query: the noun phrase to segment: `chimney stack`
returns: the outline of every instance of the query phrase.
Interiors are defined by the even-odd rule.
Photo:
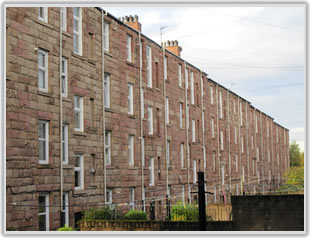
[[[118,19],[121,21],[125,24],[135,29],[140,32],[141,32],[141,23],[137,20],[139,19],[137,15],[134,16],[130,15],[131,16],[126,16]]]
[[[173,41],[169,41],[169,40],[166,42],[162,42],[162,46],[164,46],[167,50],[180,57],[182,49],[183,48],[178,45],[178,41],[177,40]]]

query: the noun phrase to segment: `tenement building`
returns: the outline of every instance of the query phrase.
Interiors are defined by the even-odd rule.
[[[176,41],[167,41],[160,45],[141,33],[141,26],[137,16],[128,16],[118,19],[100,8],[67,7],[7,7],[6,12],[6,230],[55,230],[65,224],[74,226],[85,210],[109,205],[119,210],[127,211],[132,208],[148,211],[152,201],[155,207],[155,219],[166,219],[166,202],[173,204],[181,200],[183,204],[196,201],[197,171],[205,172],[205,190],[214,194],[206,194],[208,203],[230,201],[230,195],[272,193],[282,181],[283,172],[289,165],[289,130],[274,122],[273,118],[252,106],[250,102],[209,78],[207,74],[180,57],[182,49]]]

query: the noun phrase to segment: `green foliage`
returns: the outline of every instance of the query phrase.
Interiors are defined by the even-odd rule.
[[[108,207],[104,207],[96,209],[94,208],[84,212],[83,220],[110,220],[114,219],[114,213],[112,209]]]
[[[73,228],[65,224],[65,226],[63,227],[58,228],[57,231],[76,231],[72,229]]]
[[[300,166],[301,161],[302,157],[301,155],[302,155],[298,144],[294,141],[292,141],[292,142],[289,149],[290,165],[292,167],[296,167]]]
[[[174,221],[199,221],[199,213],[198,206],[196,205],[190,204],[182,205],[182,201],[178,201],[177,204],[172,206],[171,211],[171,220]]]
[[[125,220],[147,220],[147,216],[145,212],[144,211],[140,211],[133,209],[129,211],[125,216]]]

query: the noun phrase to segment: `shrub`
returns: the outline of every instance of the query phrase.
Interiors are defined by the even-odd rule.
[[[104,207],[96,209],[94,208],[84,212],[83,220],[109,220],[114,219],[114,213],[112,209],[108,207]]]
[[[76,230],[73,230],[71,226],[70,228],[69,226],[65,224],[65,226],[63,227],[58,228],[57,231],[74,231]]]
[[[147,216],[145,212],[144,211],[140,211],[133,209],[134,210],[130,210],[125,216],[125,220],[147,220]]]
[[[181,201],[177,202],[177,204],[172,206],[171,211],[171,220],[174,221],[199,221],[199,213],[198,206],[193,204],[188,204],[184,205],[183,206]]]

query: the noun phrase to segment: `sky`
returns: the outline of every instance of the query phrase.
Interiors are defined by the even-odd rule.
[[[290,141],[295,140],[304,151],[305,101],[305,10],[302,5],[290,6],[272,4],[265,6],[233,6],[197,5],[162,7],[156,6],[134,7],[104,7],[107,11],[116,17],[122,17],[128,15],[139,15],[139,21],[142,25],[142,33],[160,44],[160,28],[163,27],[162,41],[177,40],[182,48],[181,57],[205,72],[215,81],[246,99],[254,106],[263,112],[274,118],[274,121],[290,130]]]

